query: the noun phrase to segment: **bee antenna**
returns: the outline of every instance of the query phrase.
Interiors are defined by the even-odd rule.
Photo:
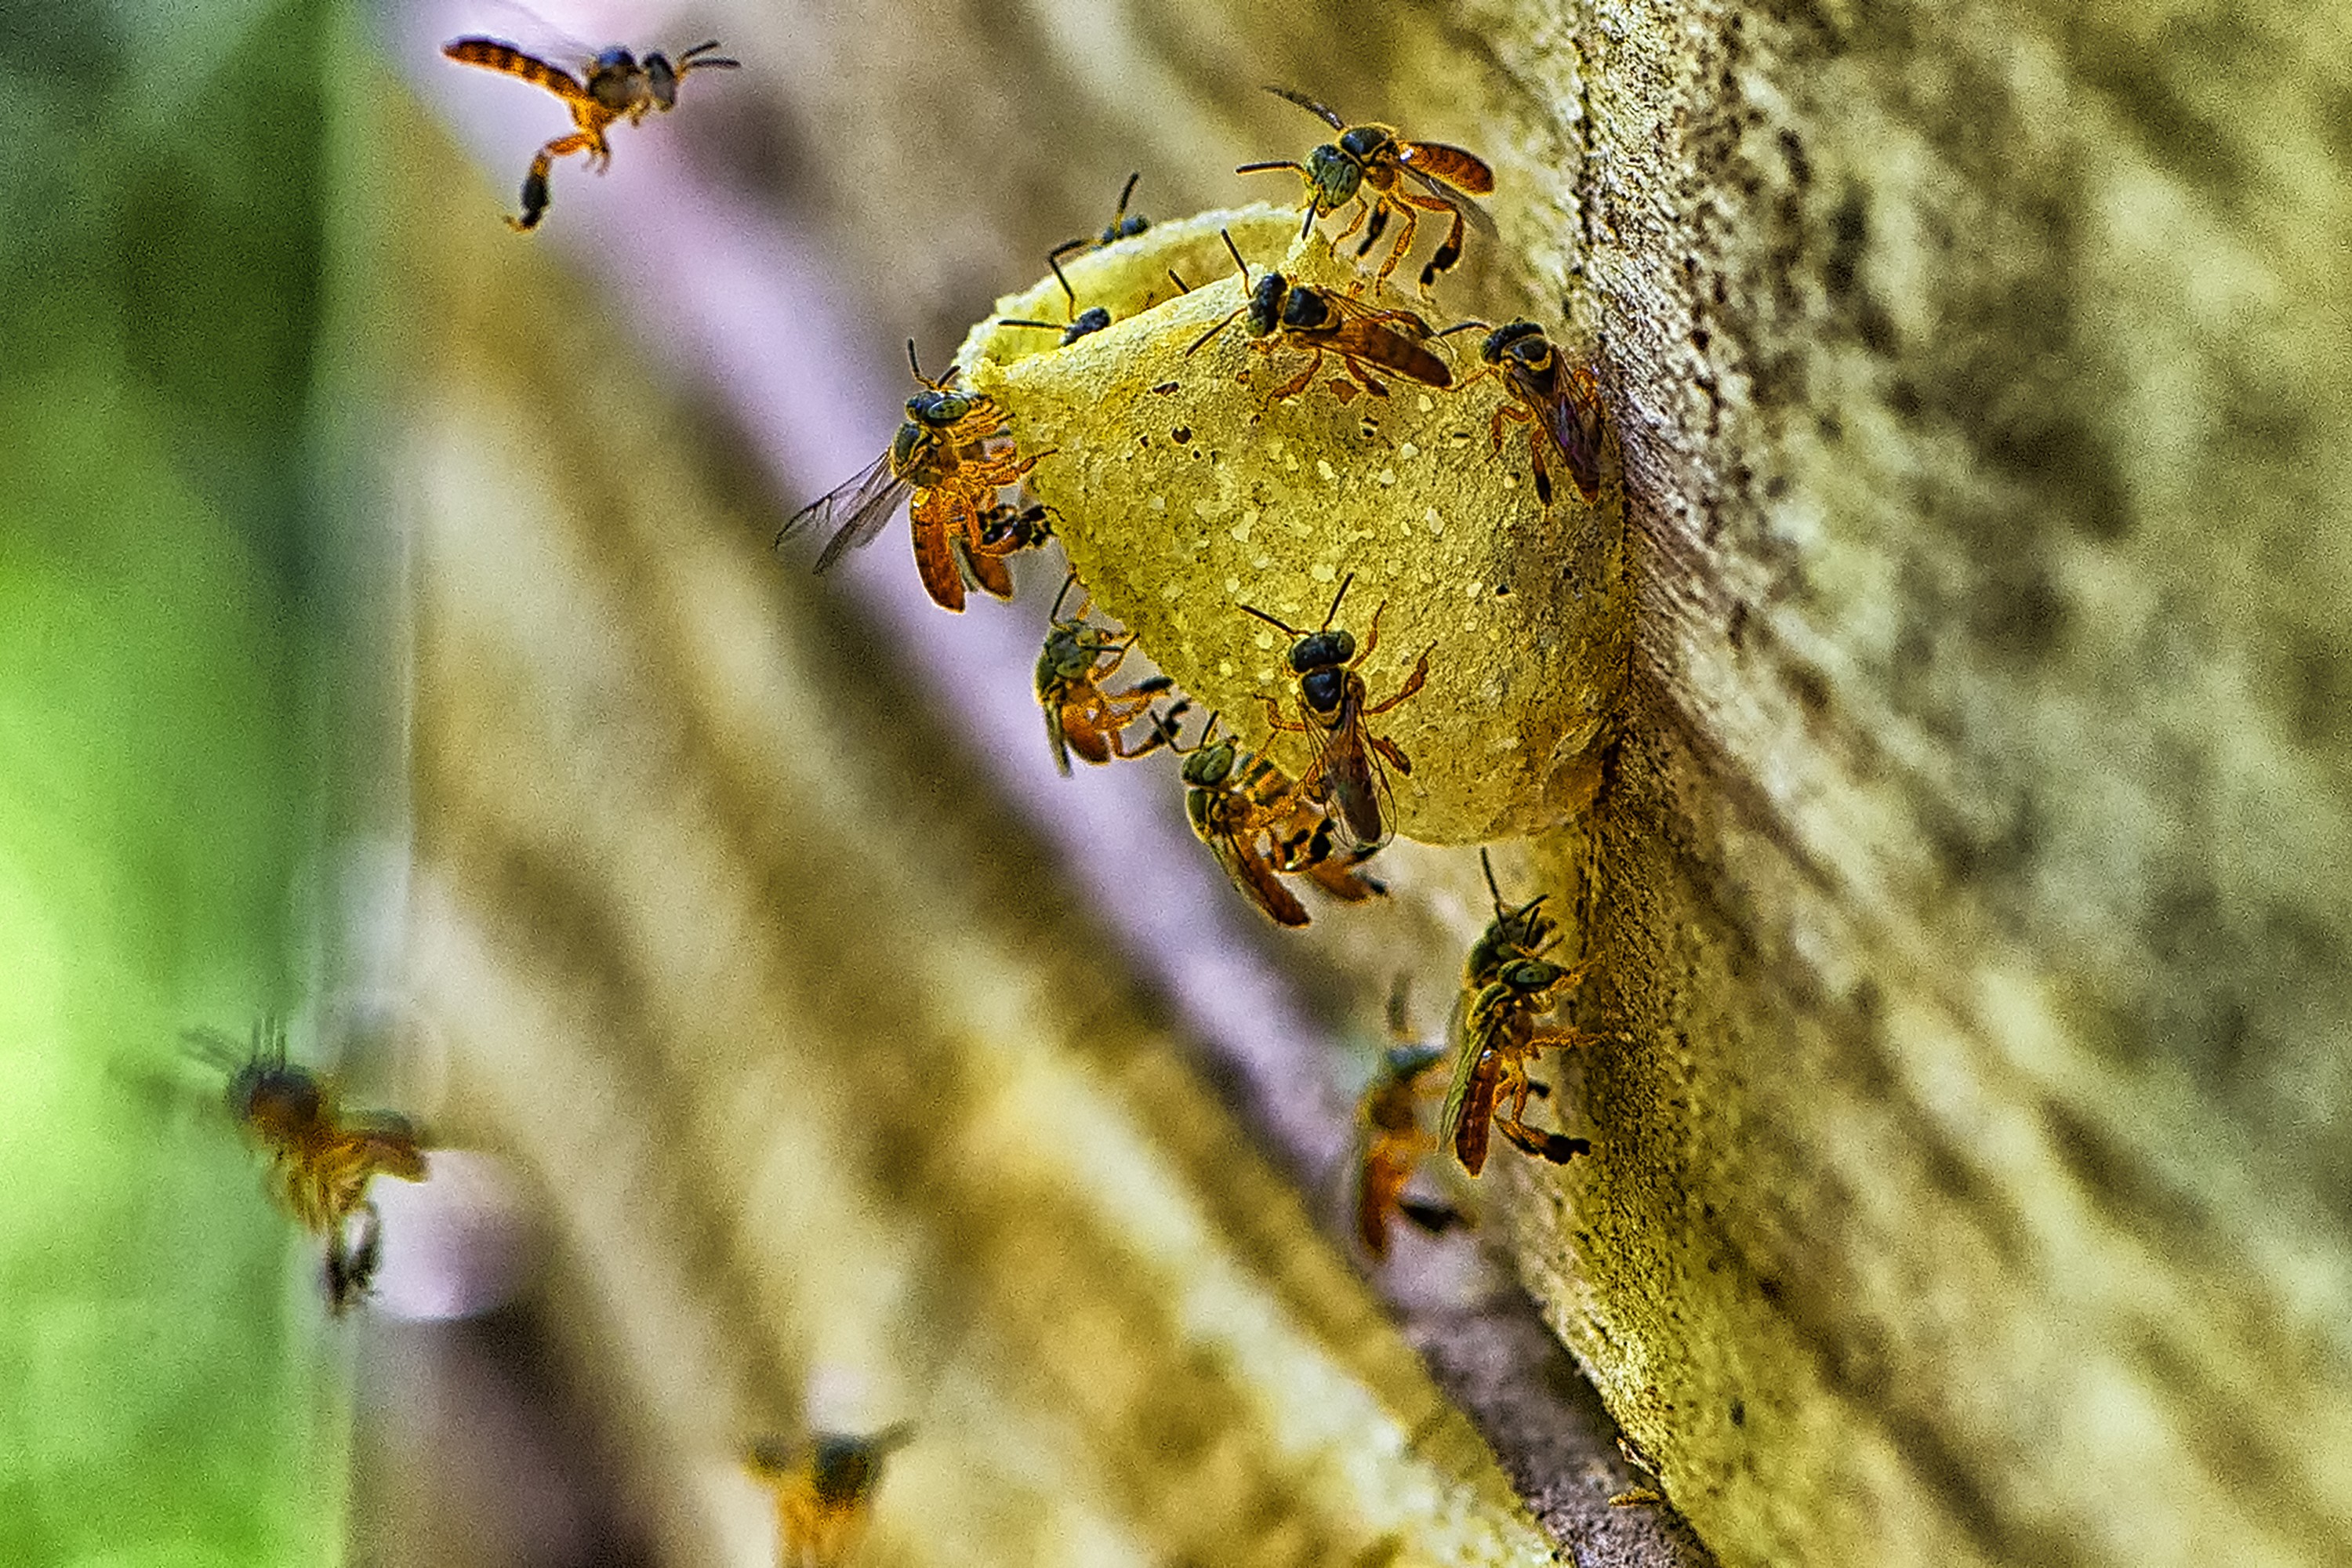
[[[1335,617],[1337,610],[1355,574],[1352,571],[1343,581],[1319,629],[1328,629]]]
[[[1247,309],[1246,305],[1229,313],[1192,343],[1186,351],[1187,358],[1213,338],[1234,321],[1244,313]]]
[[[1063,604],[1069,589],[1078,582],[1076,571],[1071,571],[1066,577],[1066,581],[1056,597],[1049,615],[1049,619],[1058,620]]]
[[[1245,294],[1252,286],[1248,267],[1231,237],[1229,229],[1221,227],[1221,237],[1241,270]]]
[[[1435,336],[1442,337],[1474,329],[1492,331],[1491,323],[1475,319],[1465,321],[1436,333]]]
[[[1240,606],[1244,612],[1273,626],[1286,635],[1296,638],[1307,636],[1270,615],[1253,606],[1244,605]]]
[[[1068,302],[1068,310],[1074,313],[1076,307],[1076,296],[1059,265],[1058,252],[1053,252],[1049,254],[1049,265],[1065,293]]]
[[[921,374],[917,355],[915,340],[910,337],[907,342],[907,350],[911,370],[916,379],[927,385],[934,385]]]
[[[1139,180],[1140,170],[1131,173],[1123,187],[1114,216],[1113,229],[1124,219],[1131,194]]]
[[[1270,84],[1264,86],[1263,89],[1294,103],[1318,116],[1335,128],[1344,132],[1347,128],[1346,121],[1331,109],[1293,89]]]
[[[1167,269],[1167,275],[1181,293],[1190,293],[1190,288],[1174,270],[1171,267]]]
[[[1487,849],[1482,847],[1480,853],[1481,863],[1486,883],[1489,888],[1495,910],[1498,920],[1504,916],[1506,907],[1492,868],[1490,857]]]

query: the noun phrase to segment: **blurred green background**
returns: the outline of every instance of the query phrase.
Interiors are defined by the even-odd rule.
[[[336,450],[348,423],[326,411],[320,389],[344,384],[328,321],[331,206],[354,195],[336,184],[331,95],[352,79],[347,17],[328,5],[184,0],[166,6],[19,0],[0,9],[0,300],[7,343],[0,382],[0,1561],[12,1564],[312,1563],[340,1556],[346,1341],[317,1333],[311,1258],[259,1196],[260,1172],[218,1108],[219,1073],[184,1058],[178,1031],[205,1023],[242,1035],[264,1008],[297,1009],[296,1051],[312,1045],[299,1020],[314,990],[334,674],[324,650],[345,646],[337,591]]]

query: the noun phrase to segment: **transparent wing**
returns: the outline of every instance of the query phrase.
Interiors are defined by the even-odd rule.
[[[913,489],[893,471],[887,451],[859,474],[791,516],[779,531],[775,542],[780,549],[790,540],[810,529],[834,529],[814,568],[820,573],[829,570],[847,550],[870,542]]]
[[[1466,218],[1472,226],[1491,238],[1498,233],[1495,222],[1483,207],[1450,184],[1409,162],[1400,159],[1396,166],[1412,178],[1418,186],[1428,195],[1442,201]]]

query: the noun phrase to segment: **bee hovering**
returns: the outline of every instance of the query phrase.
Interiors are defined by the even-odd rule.
[[[1445,1060],[1444,1048],[1424,1045],[1391,1046],[1360,1100],[1355,1213],[1358,1238],[1375,1263],[1387,1258],[1391,1219],[1398,1216],[1433,1235],[1467,1223],[1466,1217],[1450,1205],[1407,1195],[1405,1191],[1423,1156],[1438,1149],[1437,1142],[1421,1126],[1420,1107],[1429,1073]]]
[[[283,1026],[273,1019],[256,1025],[248,1048],[216,1030],[191,1030],[184,1037],[193,1051],[231,1073],[225,1103],[242,1128],[271,1157],[273,1194],[290,1215],[327,1243],[324,1273],[331,1310],[340,1316],[367,1293],[381,1260],[381,1220],[366,1189],[378,1173],[419,1183],[428,1174],[418,1132],[406,1119],[388,1111],[343,1112],[331,1081],[287,1061]]]
[[[1164,718],[1155,715],[1150,737],[1130,750],[1124,732],[1149,711],[1153,699],[1173,685],[1165,676],[1152,677],[1122,692],[1106,692],[1101,682],[1116,672],[1134,641],[1131,634],[1114,633],[1090,624],[1085,612],[1065,621],[1058,613],[1076,575],[1067,578],[1051,613],[1050,629],[1035,667],[1034,682],[1057,768],[1066,777],[1071,773],[1069,753],[1075,750],[1085,762],[1100,766],[1112,759],[1142,756],[1172,741],[1171,721],[1184,710],[1181,702]]]
[[[1392,742],[1369,732],[1364,721],[1389,711],[1416,694],[1427,678],[1428,651],[1424,650],[1403,686],[1386,700],[1369,706],[1367,685],[1356,669],[1377,647],[1379,614],[1377,610],[1360,652],[1350,633],[1329,627],[1353,576],[1352,572],[1341,584],[1320,628],[1303,633],[1252,605],[1240,608],[1295,639],[1287,658],[1299,688],[1300,719],[1286,720],[1276,700],[1265,697],[1270,724],[1277,731],[1306,733],[1317,746],[1314,770],[1304,783],[1309,799],[1331,805],[1347,842],[1373,848],[1385,842],[1390,831],[1385,816],[1393,795],[1382,763],[1409,775],[1411,761]]]
[[[1368,363],[1433,387],[1452,386],[1451,368],[1425,344],[1433,335],[1425,321],[1409,310],[1375,309],[1310,285],[1292,284],[1278,271],[1267,271],[1252,285],[1246,264],[1226,231],[1223,237],[1241,271],[1245,302],[1192,343],[1186,354],[1194,353],[1237,319],[1246,317],[1246,331],[1263,352],[1279,345],[1304,349],[1311,357],[1298,374],[1266,395],[1275,402],[1304,391],[1319,371],[1324,353],[1338,355],[1354,380],[1371,395],[1386,397],[1389,389],[1365,368]]]
[[[1315,146],[1303,164],[1290,159],[1239,165],[1236,174],[1288,169],[1298,173],[1307,185],[1307,204],[1300,231],[1302,239],[1318,218],[1353,202],[1358,209],[1338,238],[1343,243],[1370,215],[1370,225],[1356,255],[1363,257],[1380,238],[1392,212],[1402,219],[1395,243],[1376,274],[1376,287],[1382,287],[1411,249],[1421,212],[1441,213],[1450,216],[1450,231],[1421,274],[1420,286],[1425,295],[1438,275],[1459,262],[1467,222],[1491,230],[1491,220],[1465,196],[1488,195],[1494,190],[1494,173],[1481,159],[1463,149],[1441,143],[1407,142],[1388,126],[1370,123],[1351,127],[1328,107],[1289,89],[1269,86],[1264,89],[1316,114],[1340,133],[1336,142]]]
[[[711,39],[681,53],[675,63],[660,52],[648,52],[641,62],[628,48],[614,46],[582,59],[579,76],[505,40],[475,35],[444,44],[443,54],[454,60],[511,75],[548,90],[564,102],[574,121],[574,132],[550,141],[535,154],[521,189],[521,214],[507,220],[518,232],[534,229],[550,204],[549,176],[554,160],[584,151],[592,167],[603,173],[612,157],[605,132],[619,120],[639,124],[649,109],[666,112],[675,107],[680,80],[695,70],[740,68],[740,61],[712,54],[720,45]]]
[[[1385,893],[1385,888],[1360,868],[1377,847],[1340,847],[1327,813],[1307,796],[1306,789],[1264,755],[1242,750],[1234,737],[1213,738],[1217,720],[1213,714],[1181,766],[1188,817],[1197,837],[1210,848],[1233,882],[1276,923],[1296,928],[1310,923],[1307,911],[1280,877],[1302,874],[1332,897],[1352,903]]]
[[[1551,489],[1543,451],[1546,440],[1564,462],[1581,496],[1589,502],[1598,499],[1601,479],[1602,411],[1596,381],[1588,368],[1565,365],[1540,325],[1521,319],[1493,329],[1485,321],[1466,321],[1447,329],[1440,337],[1472,329],[1488,330],[1480,353],[1486,366],[1469,380],[1499,374],[1516,402],[1499,405],[1489,425],[1494,446],[1499,451],[1505,419],[1528,424],[1528,440],[1537,494],[1544,506],[1550,505]]]
[[[868,1522],[884,1458],[913,1437],[912,1426],[902,1422],[870,1436],[820,1433],[797,1447],[767,1436],[753,1442],[746,1457],[746,1467],[773,1495],[778,1521],[780,1568],[835,1568],[854,1549]]]
[[[911,339],[907,347],[915,378],[924,389],[906,402],[906,417],[889,449],[861,473],[792,516],[775,537],[779,547],[811,525],[838,525],[818,557],[814,570],[825,573],[850,549],[871,542],[904,499],[908,500],[915,557],[921,580],[935,603],[953,612],[964,609],[966,591],[961,563],[984,591],[1009,600],[1014,588],[1005,556],[1045,536],[997,502],[997,491],[1017,484],[1044,454],[1016,458],[1002,409],[985,395],[950,388],[956,367],[936,381],[921,374]]]

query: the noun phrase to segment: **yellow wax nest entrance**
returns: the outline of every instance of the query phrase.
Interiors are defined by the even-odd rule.
[[[1259,205],[1175,221],[1064,263],[1079,308],[1107,307],[1114,323],[1064,348],[1051,332],[998,326],[998,319],[1063,320],[1068,304],[1054,279],[1004,300],[970,335],[958,359],[967,384],[1003,407],[1019,452],[1045,455],[1029,476],[1097,611],[1127,626],[1160,669],[1257,748],[1273,734],[1264,697],[1297,720],[1288,640],[1240,608],[1248,604],[1305,631],[1320,626],[1341,580],[1354,576],[1334,623],[1363,645],[1379,611],[1379,645],[1359,668],[1374,704],[1397,691],[1426,649],[1427,686],[1370,726],[1408,753],[1412,774],[1391,773],[1397,831],[1427,843],[1467,844],[1528,834],[1575,814],[1591,794],[1595,750],[1626,667],[1629,596],[1623,568],[1622,490],[1612,435],[1599,505],[1586,505],[1562,473],[1548,513],[1528,478],[1527,426],[1507,421],[1497,452],[1489,424],[1509,395],[1496,375],[1463,386],[1482,366],[1475,329],[1435,343],[1457,385],[1435,389],[1374,367],[1389,396],[1335,393],[1346,372],[1334,355],[1297,396],[1267,400],[1306,363],[1307,351],[1250,337],[1241,318],[1193,354],[1186,350],[1246,297],[1219,230],[1228,230],[1250,266],[1340,293],[1370,279],[1317,234],[1299,239],[1300,212]],[[1296,774],[1308,771],[1310,741],[1285,733],[1272,753]],[[1454,319],[1404,296],[1364,302],[1418,310],[1438,330]]]

